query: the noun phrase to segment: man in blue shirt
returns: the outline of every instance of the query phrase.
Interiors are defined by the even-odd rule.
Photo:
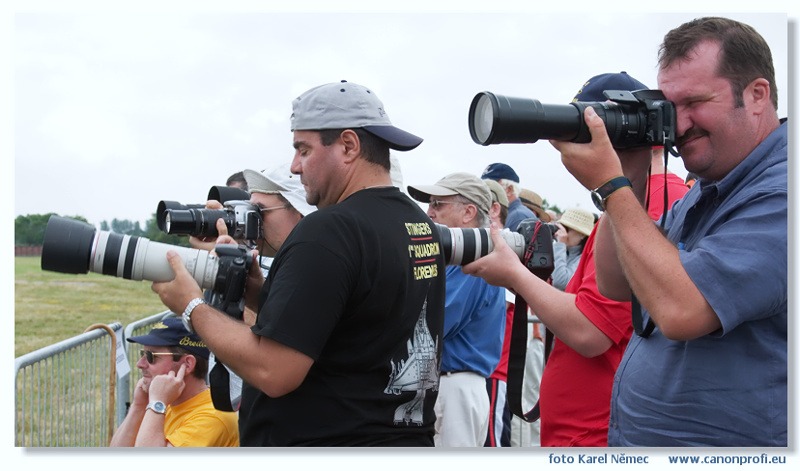
[[[443,447],[463,446],[476,447],[483,446],[487,436],[490,405],[485,381],[494,371],[500,359],[505,328],[505,289],[490,285],[480,278],[464,274],[460,266],[447,266],[445,273],[445,314],[439,394],[434,408],[436,415],[434,444]],[[459,172],[446,176],[433,185],[408,186],[408,192],[415,200],[429,204],[427,214],[434,222],[453,228],[485,228],[490,226],[489,213],[492,202],[490,190],[481,179],[468,173]]]
[[[699,18],[668,32],[660,49],[658,83],[666,98],[675,104],[677,114],[676,143],[687,170],[701,177],[688,194],[669,211],[663,236],[647,215],[625,177],[637,183],[646,178],[649,161],[622,161],[613,150],[602,120],[588,107],[584,115],[593,139],[589,144],[551,142],[561,152],[564,165],[586,187],[596,191],[606,214],[597,233],[596,254],[599,286],[604,295],[620,300],[629,299],[632,292],[643,307],[636,330],[617,371],[612,394],[609,446],[787,446],[787,123],[778,118],[775,79],[769,46],[751,26],[724,18]]]
[[[505,189],[507,198],[509,203],[508,208],[508,214],[505,227],[513,231],[516,230],[520,222],[526,219],[532,218],[536,219],[534,212],[522,203],[520,199],[520,193],[522,189],[520,185],[520,178],[513,168],[503,163],[493,163],[486,167],[481,176],[485,180],[493,180],[498,182]]]

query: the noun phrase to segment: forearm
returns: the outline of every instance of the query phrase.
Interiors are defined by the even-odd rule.
[[[164,430],[164,422],[165,418],[164,414],[159,414],[153,411],[148,411],[145,415],[141,423],[135,442],[135,447],[163,447],[167,446]]]
[[[111,447],[133,447],[135,444],[136,437],[143,419],[144,409],[135,405],[132,405],[123,421],[113,435],[109,445]]]
[[[231,369],[247,383],[262,390],[271,397],[277,397],[293,390],[302,382],[313,361],[304,355],[269,339],[254,334],[249,326],[243,322],[234,319],[207,305],[200,305],[192,315],[193,328],[204,341],[219,360]]]
[[[602,354],[612,345],[612,341],[589,320],[576,306],[576,296],[570,293],[566,293],[548,284],[523,267],[517,275],[513,289],[526,300],[531,310],[554,335],[571,348],[581,355],[589,358]]]
[[[677,340],[689,340],[709,333],[719,328],[719,320],[682,265],[677,247],[665,237],[640,206],[638,201],[630,191],[621,190],[607,200],[607,215],[612,231],[617,257],[630,287],[640,303],[648,310],[651,318],[666,337]],[[604,262],[598,258],[595,262],[599,265]]]

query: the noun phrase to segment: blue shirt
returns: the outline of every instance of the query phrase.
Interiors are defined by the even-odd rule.
[[[719,182],[700,181],[669,212],[666,225],[669,239],[678,245],[683,267],[719,317],[722,327],[719,331],[690,341],[668,341],[657,327],[648,339],[633,335],[614,379],[609,432],[609,446],[787,446],[787,123],[783,123],[742,162]]]
[[[500,360],[505,328],[505,289],[490,285],[480,278],[464,274],[460,266],[447,266],[446,271],[446,290],[441,372],[460,371],[471,371],[488,378],[495,369]]]
[[[516,199],[509,204],[508,213],[505,227],[515,232],[519,224],[519,223],[528,218],[536,218],[536,215],[527,207],[523,205],[519,199]]]

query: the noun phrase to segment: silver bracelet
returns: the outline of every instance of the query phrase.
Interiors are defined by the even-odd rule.
[[[198,297],[191,300],[188,304],[182,315],[182,321],[184,326],[189,333],[194,333],[191,321],[191,315],[194,309],[198,306],[202,304],[206,304],[204,299]]]

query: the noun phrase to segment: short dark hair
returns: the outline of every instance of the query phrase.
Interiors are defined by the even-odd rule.
[[[247,191],[248,187],[247,182],[244,176],[243,171],[240,171],[233,174],[228,178],[226,182],[226,186],[235,186],[244,190]]]
[[[340,129],[335,129],[319,130],[321,142],[324,146],[329,146],[337,140],[343,131],[350,129],[356,133],[361,143],[362,154],[367,161],[379,165],[388,171],[391,171],[390,154],[390,150],[388,142],[361,128],[344,128]]]
[[[192,355],[196,360],[196,365],[191,375],[197,378],[205,380],[208,373],[209,368],[209,364],[208,359],[204,358],[189,351],[183,348],[176,346],[172,346],[167,349],[172,353],[180,354],[185,355]]]
[[[719,17],[703,17],[687,22],[667,33],[659,49],[658,58],[659,67],[663,70],[677,61],[686,59],[695,47],[703,41],[714,41],[720,45],[721,53],[717,73],[728,80],[731,86],[737,108],[743,106],[743,90],[755,79],[764,78],[769,82],[772,103],[777,111],[778,105],[778,94],[772,57],[769,46],[762,36],[751,26],[731,19]]]

